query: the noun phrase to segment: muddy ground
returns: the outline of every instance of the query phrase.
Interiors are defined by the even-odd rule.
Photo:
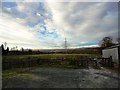
[[[3,78],[3,88],[118,88],[118,79],[119,81],[118,74],[116,72],[106,69],[95,69],[91,68],[85,69],[72,69],[48,68],[37,68],[39,67],[35,68],[22,72],[18,75],[11,78]]]

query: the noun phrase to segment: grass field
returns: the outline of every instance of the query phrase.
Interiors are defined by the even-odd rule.
[[[5,61],[18,60],[25,60],[29,58],[33,58],[44,59],[50,59],[55,58],[53,59],[57,58],[55,59],[60,58],[69,58],[67,59],[75,58],[79,58],[84,57],[82,58],[87,57],[91,57],[92,58],[100,56],[101,55],[95,54],[36,54],[32,55],[10,55],[4,56],[1,58]]]

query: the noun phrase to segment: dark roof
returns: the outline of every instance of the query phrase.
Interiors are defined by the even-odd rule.
[[[110,49],[118,47],[120,47],[120,44],[116,44],[116,45],[105,48],[106,49]],[[103,50],[104,50],[104,49],[103,48]]]

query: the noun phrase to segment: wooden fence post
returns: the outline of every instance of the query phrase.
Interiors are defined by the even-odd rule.
[[[112,56],[110,56],[110,63],[109,61],[110,67],[114,66],[112,64]]]

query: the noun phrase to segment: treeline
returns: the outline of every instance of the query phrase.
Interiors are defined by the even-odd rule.
[[[1,54],[4,55],[22,55],[37,54],[101,54],[101,50],[102,51],[100,47],[86,48],[71,49],[56,49],[42,50],[37,50],[27,49],[27,50],[22,48],[22,50],[11,50],[10,52],[9,47],[4,48],[4,47],[3,43],[0,48],[1,50]]]
[[[101,48],[99,47],[95,47],[91,48],[85,48],[71,49],[56,49],[48,51],[51,53],[57,53],[66,54],[64,53],[69,54],[101,54]]]
[[[101,54],[101,50],[102,51],[100,47],[95,47],[97,48],[92,47],[94,48],[85,48],[73,49],[68,49],[66,52],[69,54],[75,53],[76,54]]]
[[[8,49],[5,49],[3,43],[0,47],[0,55],[8,55],[9,51],[9,47],[6,48]]]

